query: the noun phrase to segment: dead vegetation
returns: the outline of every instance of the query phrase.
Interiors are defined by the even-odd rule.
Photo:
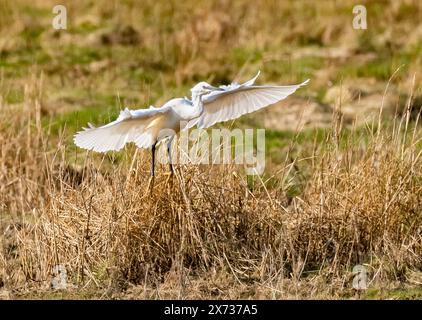
[[[198,6],[196,1],[64,2],[71,18],[66,33],[50,29],[53,1],[0,1],[0,157],[0,298],[224,298],[416,298],[422,296],[422,177],[420,113],[421,42],[421,1],[403,0],[392,3],[365,1],[371,23],[367,31],[351,29],[352,1],[327,1],[323,4],[300,1],[209,1]],[[195,81],[206,80],[216,84],[247,77],[260,69],[263,83],[289,83],[311,78],[311,85],[287,101],[240,120],[235,126],[267,128],[267,169],[264,176],[249,178],[239,166],[177,166],[176,176],[168,180],[161,167],[152,196],[147,193],[149,154],[128,147],[125,151],[102,156],[75,150],[70,137],[88,121],[103,123],[123,106],[137,108],[160,103],[173,96],[183,96]],[[352,288],[353,266],[364,265],[369,274],[369,289],[361,294]],[[67,271],[67,289],[51,290],[59,269]],[[403,288],[391,295],[383,290]]]
[[[151,297],[166,284],[173,283],[171,297],[191,297],[190,282],[210,276],[227,278],[229,282],[245,288],[252,284],[259,297],[283,297],[283,284],[300,281],[323,281],[328,284],[336,283],[336,290],[350,290],[351,269],[358,264],[365,264],[371,271],[375,283],[389,280],[402,281],[422,268],[422,187],[421,136],[417,125],[409,122],[411,111],[395,121],[394,126],[382,125],[368,135],[366,142],[353,136],[342,139],[341,122],[333,120],[333,129],[329,130],[323,146],[314,144],[310,156],[298,155],[281,165],[271,178],[271,188],[258,177],[251,183],[240,168],[229,166],[213,167],[179,166],[175,177],[167,181],[165,175],[160,175],[151,196],[147,190],[149,160],[145,154],[128,149],[120,162],[112,161],[106,156],[79,153],[79,168],[68,161],[67,148],[61,139],[53,143],[40,125],[40,111],[36,96],[27,99],[33,110],[26,113],[12,113],[2,119],[2,147],[1,160],[3,177],[1,181],[2,211],[12,213],[10,221],[2,223],[1,277],[4,288],[49,288],[54,267],[60,264],[66,268],[70,287],[96,288],[106,295],[138,292],[142,297]],[[204,282],[196,295],[224,297],[228,294],[224,289],[212,289],[212,283]],[[298,195],[288,194],[293,187],[300,188]],[[136,286],[144,287],[141,295]],[[240,290],[237,297],[247,294]],[[302,185],[297,181],[302,175]]]

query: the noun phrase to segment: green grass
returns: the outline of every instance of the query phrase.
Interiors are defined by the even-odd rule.
[[[271,60],[264,64],[262,72],[269,78],[280,79],[286,79],[292,81],[292,79],[297,79],[294,81],[302,81],[305,79],[313,77],[313,73],[317,70],[324,67],[326,60],[322,58],[313,56],[308,56],[297,59],[291,59],[287,58],[280,60]]]
[[[88,122],[98,125],[101,125],[108,122],[113,120],[117,117],[118,113],[118,109],[114,106],[106,107],[101,108],[97,106],[86,106],[80,110],[68,113],[63,114],[58,116],[53,119],[50,119],[47,117],[44,118],[44,124],[48,125],[51,120],[51,129],[53,134],[57,134],[61,131],[64,127],[69,133],[79,131],[81,128],[86,126]]]
[[[422,299],[422,287],[410,287],[408,288],[382,289],[376,288],[368,288],[363,294],[362,298],[371,300],[374,299],[382,299],[405,300],[409,300]]]
[[[51,58],[49,54],[41,49],[36,47],[24,48],[23,47],[13,51],[0,51],[0,67],[4,67],[8,71],[15,77],[22,77],[28,75],[25,73],[31,66],[38,65],[45,65],[51,62]]]
[[[24,101],[24,93],[22,88],[17,88],[19,89],[13,89],[8,92],[5,97],[5,99],[6,103],[10,104],[14,104],[21,103]]]
[[[39,6],[31,5],[26,4],[21,7],[22,13],[24,15],[26,15],[30,17],[35,18],[49,17],[49,16],[53,17],[54,15],[52,12],[52,6],[51,8],[43,6]]]
[[[376,79],[385,81],[390,78],[394,71],[392,66],[392,62],[391,58],[378,58],[373,61],[363,64],[350,64],[348,63],[343,66],[338,73],[337,82],[344,78],[371,77],[377,78]]]
[[[87,35],[100,29],[102,26],[101,24],[99,25],[93,23],[89,21],[84,21],[86,22],[83,22],[78,25],[71,25],[69,29],[69,32],[75,34],[83,35]]]
[[[88,64],[92,62],[100,60],[109,56],[109,51],[106,47],[104,48],[87,47],[71,45],[64,49],[64,55],[61,61],[69,66],[76,65],[81,65]]]
[[[262,58],[262,51],[257,49],[252,48],[236,47],[237,48],[233,48],[229,54],[229,60],[233,62],[238,68],[242,67],[245,63],[255,63],[261,60]]]

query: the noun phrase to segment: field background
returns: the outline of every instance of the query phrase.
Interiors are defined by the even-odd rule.
[[[0,298],[379,298],[422,298],[422,177],[420,113],[422,102],[422,4],[419,0],[385,1],[134,1],[61,1],[67,7],[67,30],[52,29],[54,1],[0,0]],[[176,177],[168,182],[161,165],[153,195],[146,195],[150,155],[128,146],[124,151],[101,156],[76,149],[72,142],[73,134],[89,121],[97,125],[113,119],[123,107],[136,108],[162,105],[168,98],[189,95],[189,89],[200,80],[216,85],[250,79],[260,69],[259,84],[293,84],[311,78],[310,84],[281,103],[221,126],[266,129],[266,173],[261,177],[246,177],[243,168],[232,166],[211,167],[178,166]],[[363,265],[368,269],[369,289],[360,291],[352,289],[354,265]],[[368,30],[352,29],[353,5],[364,4],[367,8]],[[51,289],[58,264],[67,271],[67,289]]]

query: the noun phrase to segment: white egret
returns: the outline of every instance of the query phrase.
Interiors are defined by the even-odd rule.
[[[242,84],[235,83],[215,87],[205,82],[198,83],[191,90],[191,99],[186,98],[178,98],[172,99],[159,108],[151,106],[147,109],[130,110],[126,108],[120,114],[116,120],[100,127],[88,124],[89,128],[85,128],[74,136],[74,142],[79,147],[97,152],[116,151],[122,149],[126,143],[133,142],[140,148],[151,149],[152,154],[151,177],[154,178],[155,152],[158,143],[167,140],[167,149],[171,172],[173,172],[170,149],[174,136],[182,129],[189,128],[195,125],[199,128],[207,128],[217,123],[235,119],[245,114],[253,112],[284,99],[302,86],[306,85],[309,79],[298,85],[280,86],[267,85],[262,87],[254,85],[255,80],[259,77],[259,72],[254,78]],[[181,129],[181,122],[185,124]]]

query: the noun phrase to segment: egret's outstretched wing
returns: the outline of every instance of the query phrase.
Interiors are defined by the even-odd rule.
[[[191,124],[196,124],[200,128],[208,128],[216,123],[235,119],[245,114],[253,112],[282,100],[294,92],[299,88],[307,84],[309,79],[302,83],[297,85],[283,86],[254,86],[253,84],[258,75],[245,83],[240,85],[235,83],[228,86],[220,86],[207,95],[203,96],[202,100],[204,104],[204,110],[200,117],[194,120]]]
[[[74,141],[77,146],[88,150],[92,150],[97,152],[116,151],[122,149],[127,142],[134,142],[139,148],[149,148],[153,142],[153,135],[156,126],[163,114],[168,111],[168,108],[157,108],[151,107],[148,109],[130,110],[126,108],[122,111],[116,120],[106,125],[97,128],[88,123],[89,128],[85,128],[74,136]]]

